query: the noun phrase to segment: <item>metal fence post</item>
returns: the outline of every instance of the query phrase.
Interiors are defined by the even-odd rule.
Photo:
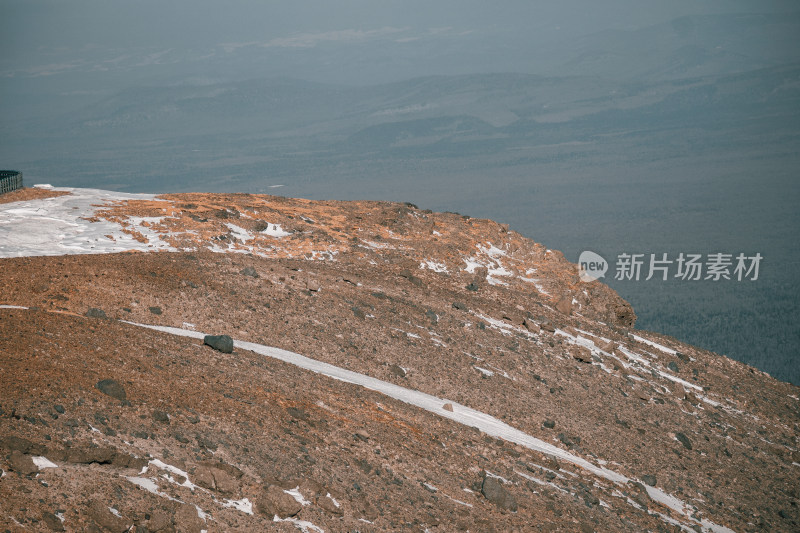
[[[23,184],[23,176],[22,172],[10,170],[0,170],[0,194],[10,192],[22,188]]]

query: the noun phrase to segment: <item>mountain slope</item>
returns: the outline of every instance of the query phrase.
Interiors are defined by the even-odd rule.
[[[37,243],[30,232],[13,242],[28,258],[3,247],[0,295],[1,310],[0,440],[0,522],[12,529],[123,530],[132,524],[153,531],[295,530],[627,531],[699,528],[713,531],[790,530],[797,528],[798,390],[747,366],[662,336],[631,329],[636,317],[628,305],[603,284],[579,282],[576,268],[561,256],[493,222],[384,202],[315,202],[257,195],[120,195],[75,189],[26,193],[37,197],[0,205],[0,228],[6,238],[23,222],[54,238]],[[270,356],[277,348],[377,380],[400,392],[394,397],[307,370]],[[203,333],[229,335],[238,341],[230,354],[203,345]],[[482,431],[471,427],[465,407],[492,417]],[[407,402],[419,392],[442,401],[428,410]],[[136,324],[169,326],[198,339],[144,328]],[[165,251],[95,254],[158,245]],[[504,423],[526,437],[518,440],[508,431],[492,434]]]

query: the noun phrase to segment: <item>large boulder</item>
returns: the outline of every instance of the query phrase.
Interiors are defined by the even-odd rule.
[[[206,335],[204,338],[204,344],[209,346],[218,351],[225,353],[232,353],[233,349],[233,341],[231,337],[227,335]]]

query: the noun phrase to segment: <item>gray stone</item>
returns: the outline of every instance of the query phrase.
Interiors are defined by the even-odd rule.
[[[647,474],[642,476],[642,482],[650,486],[655,486],[657,481],[655,476],[650,474]]]
[[[583,496],[585,504],[589,507],[597,506],[600,502],[596,495],[585,489]]]
[[[389,367],[390,372],[395,375],[402,378],[406,377],[407,374],[405,370],[401,367],[398,365],[394,364]]]
[[[259,276],[255,269],[252,267],[245,267],[239,272],[241,275],[250,276],[248,277],[258,278]]]
[[[89,308],[86,314],[87,317],[94,318],[99,318],[103,319],[107,318],[107,316],[105,312],[101,309],[97,308]]]
[[[669,370],[673,371],[673,372],[677,373],[679,372],[679,368],[677,364],[676,363],[671,361],[672,362],[669,362],[667,366],[668,366]]]
[[[309,416],[307,412],[301,407],[290,406],[286,408],[288,414],[294,418],[300,420],[305,421],[309,421]]]
[[[497,506],[515,513],[518,507],[516,500],[505,488],[499,480],[491,476],[485,475],[481,487],[481,492],[485,498]]]
[[[557,437],[562,443],[569,447],[571,447],[575,444],[572,439],[563,433],[559,433]]]
[[[688,450],[692,450],[692,444],[691,442],[686,435],[680,432],[676,432],[675,436],[678,441]]]
[[[201,435],[197,435],[196,438],[197,443],[200,448],[208,449],[215,452],[218,448],[218,444],[209,438],[205,436]]]
[[[170,417],[166,412],[158,410],[154,410],[152,414],[153,419],[158,422],[168,424],[170,423]]]
[[[111,397],[121,401],[126,401],[126,393],[124,388],[118,381],[111,379],[105,379],[98,382],[95,387],[103,393]]]
[[[162,310],[161,308],[157,306],[152,306],[154,307],[149,307],[149,311],[153,314],[157,315],[161,315],[162,314]]]
[[[225,353],[232,353],[233,349],[233,341],[231,337],[227,335],[206,335],[204,338],[204,344],[208,345],[218,351]]]

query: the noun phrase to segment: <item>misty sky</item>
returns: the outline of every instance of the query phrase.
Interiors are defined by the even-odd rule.
[[[208,1],[20,0],[4,0],[0,5],[0,79],[16,79],[67,74],[73,72],[107,72],[109,78],[123,71],[145,83],[155,74],[148,67],[181,65],[178,77],[214,77],[217,69],[221,78],[267,77],[268,56],[302,50],[326,54],[336,45],[368,49],[379,56],[383,47],[387,58],[403,58],[404,46],[431,40],[438,61],[414,47],[396,72],[397,79],[434,73],[449,74],[484,72],[488,69],[534,73],[553,66],[547,61],[576,39],[608,29],[633,30],[687,15],[796,11],[795,2],[728,0],[628,0],[543,2],[527,0],[493,2],[462,0],[344,0],[296,0],[283,2],[255,0]],[[295,70],[282,66],[277,75],[358,84],[393,81],[391,71],[364,64],[340,77],[323,69],[305,69],[299,64]],[[247,61],[234,69],[213,68],[210,57],[222,63],[247,53]],[[108,83],[124,83],[110,78]]]

